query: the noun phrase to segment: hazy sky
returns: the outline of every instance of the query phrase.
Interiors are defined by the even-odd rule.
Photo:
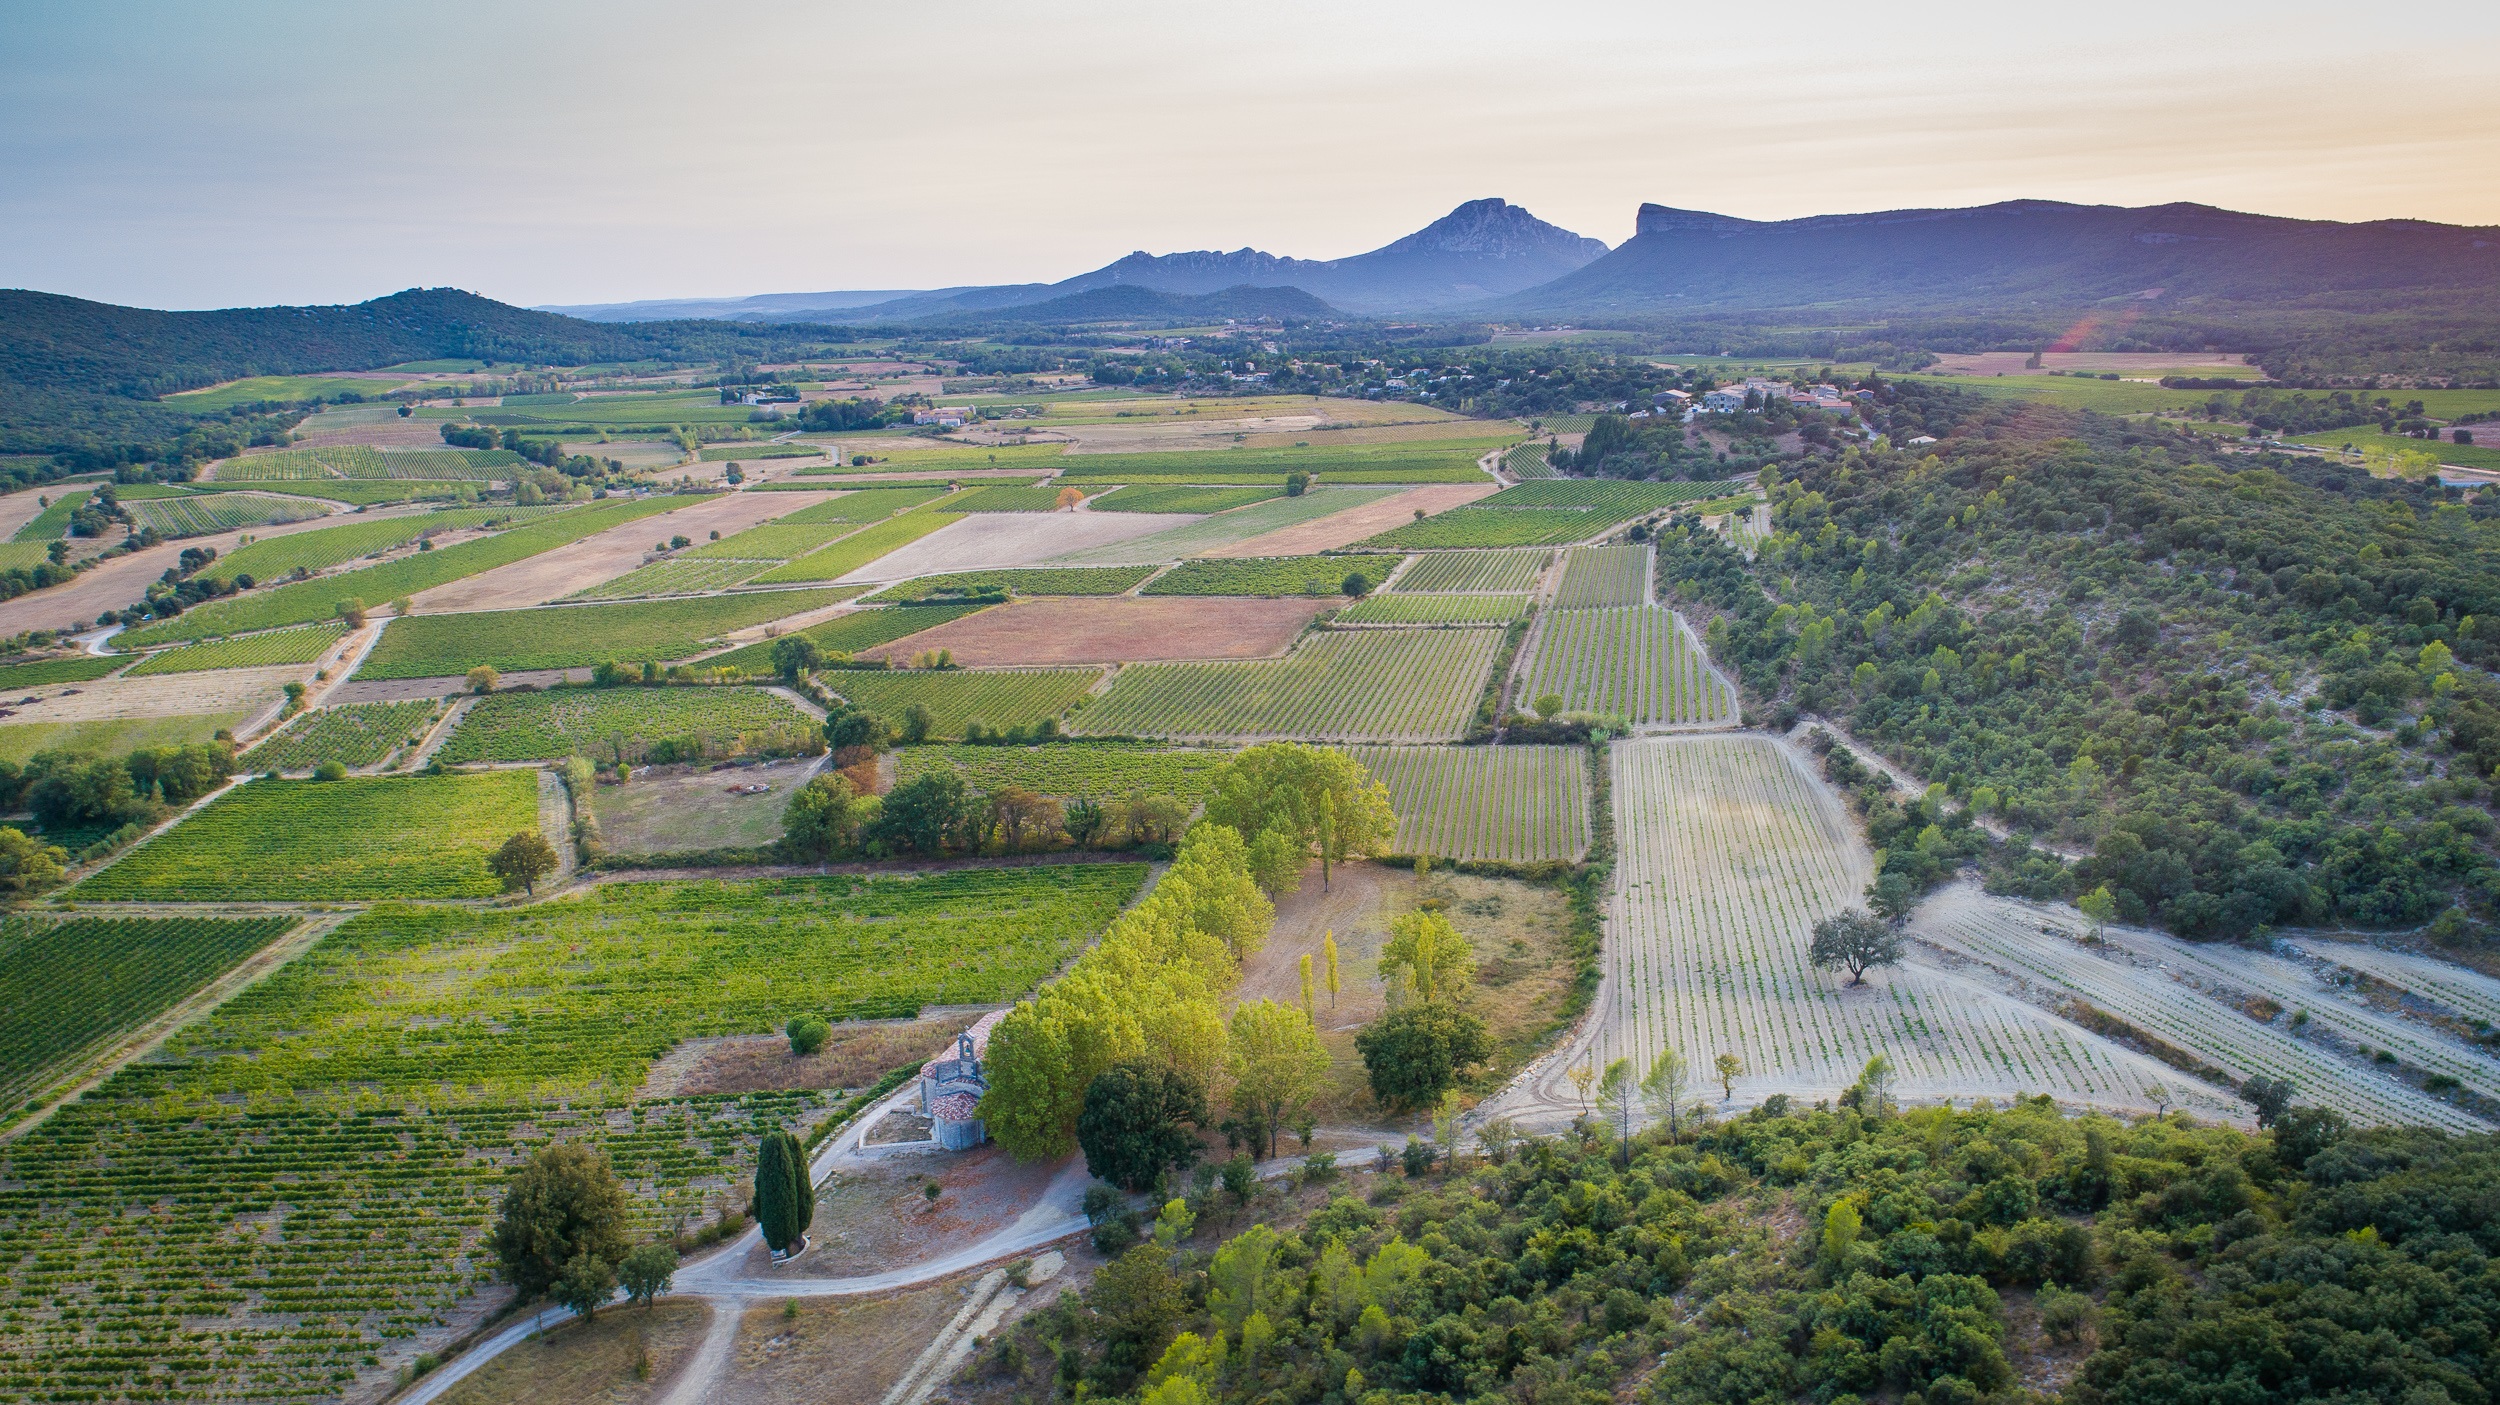
[[[520,304],[1060,279],[1130,252],[1250,246],[1305,257],[1338,257],[1384,244],[1471,198],[1500,195],[1579,232],[1620,243],[1642,200],[1758,218],[2034,197],[2130,204],[2185,200],[2305,217],[2500,222],[2500,4],[2149,3],[1790,6],[1635,4],[957,4],[312,3],[0,3],[0,283],[158,307],[354,301],[414,285],[455,285]]]

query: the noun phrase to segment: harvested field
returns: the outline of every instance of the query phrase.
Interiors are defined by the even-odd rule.
[[[420,593],[413,601],[419,614],[521,608],[560,598],[640,567],[653,544],[681,534],[702,542],[716,529],[723,537],[825,500],[820,495],[789,493],[757,494],[733,493],[687,499],[687,505],[614,527],[552,550]]]
[[[213,712],[250,712],[274,704],[281,696],[284,682],[309,679],[315,668],[309,663],[223,669],[206,673],[114,678],[78,685],[75,692],[54,693],[33,704],[16,707],[11,723],[79,722]]]
[[[926,649],[952,649],[957,664],[967,666],[1015,666],[1271,658],[1282,656],[1312,619],[1335,602],[1327,598],[1238,599],[1061,597],[1017,600],[865,652],[862,657],[902,660]]]
[[[916,576],[1028,565],[1065,554],[1080,553],[1159,533],[1197,519],[1166,514],[1022,513],[973,514],[892,552],[839,578],[846,582],[893,582]]]
[[[1472,484],[1444,484],[1419,487],[1294,526],[1254,536],[1204,553],[1213,557],[1253,557],[1309,554],[1338,549],[1412,520],[1419,509],[1428,516],[1493,494],[1500,486],[1489,480]]]

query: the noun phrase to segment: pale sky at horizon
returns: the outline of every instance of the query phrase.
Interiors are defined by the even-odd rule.
[[[1499,195],[1573,230],[1619,244],[1643,200],[1760,219],[2032,197],[2130,205],[2188,201],[2297,217],[2500,224],[2500,6],[2400,1],[2360,16],[2348,6],[2105,3],[2057,7],[1951,4],[1772,12],[1682,4],[1178,5],[554,4],[37,4],[0,0],[0,285],[170,308],[357,301],[411,286],[453,285],[522,305],[1061,279],[1130,252],[1244,247],[1319,259],[1377,248],[1472,198]]]

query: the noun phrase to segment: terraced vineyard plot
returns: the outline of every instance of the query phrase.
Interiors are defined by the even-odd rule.
[[[1282,487],[1256,486],[1220,487],[1140,484],[1124,487],[1092,500],[1089,510],[1149,513],[1186,513],[1211,514],[1264,501],[1282,494]]]
[[[1561,694],[1566,711],[1622,716],[1637,724],[1733,723],[1738,713],[1731,689],[1711,671],[1700,648],[1669,611],[1651,605],[1597,610],[1551,610],[1544,617],[1524,693],[1529,700],[1550,693]]]
[[[1855,989],[1805,963],[1812,923],[1859,901],[1872,864],[1837,801],[1771,740],[1754,736],[1621,741],[1611,751],[1619,856],[1598,1013],[1598,1064],[1626,1056],[1643,1069],[1667,1046],[1704,1068],[1721,1051],[1744,1059],[1739,1097],[1781,1092],[1807,1099],[1831,1096],[1854,1081],[1867,1058],[1882,1052],[1900,1069],[1896,1092],[1904,1101],[2046,1092],[2077,1103],[2150,1108],[2153,1083],[2172,1088],[2175,1102],[2197,1095],[2176,1072],[1970,981],[1919,963],[1879,973]],[[2219,1098],[2196,1103],[2200,1111],[2222,1110]]]
[[[677,660],[700,652],[706,643],[734,631],[839,602],[846,594],[832,590],[795,590],[650,602],[416,616],[392,620],[358,672],[358,678],[385,679],[459,675],[482,663],[504,670],[590,666],[612,660],[633,663]]]
[[[1557,611],[1646,604],[1649,598],[1650,547],[1623,545],[1575,548],[1567,553],[1563,577],[1553,603]]]
[[[1061,798],[1126,796],[1137,789],[1194,802],[1205,794],[1208,773],[1232,755],[1224,750],[1168,748],[1128,744],[1072,742],[1030,747],[939,745],[904,747],[896,752],[898,782],[952,766],[974,790],[989,794],[1011,786]]]
[[[2042,932],[2067,925],[2044,910],[1956,890],[1931,903],[1916,925],[1920,937],[2072,997],[2220,1068],[2236,1080],[2261,1074],[2290,1080],[2304,1101],[2332,1108],[2364,1123],[2424,1123],[2459,1131],[2487,1130],[2479,1118],[2397,1080],[2373,1074],[2275,1023],[2260,1023],[2235,1006],[2196,989],[2193,954],[2184,943],[2155,939],[2163,953],[2179,952],[2189,969],[2177,971],[2089,952],[2067,937]],[[2331,1002],[2302,1002],[2316,1020],[2338,1012]],[[2204,1090],[2205,1085],[2178,1073],[2169,1085]],[[2457,1048],[2457,1057],[2489,1069],[2488,1061]],[[2112,928],[2110,935],[2126,946],[2134,935]],[[2482,1071],[2475,1078],[2487,1088],[2492,1075]]]
[[[105,1042],[139,1028],[295,925],[294,916],[241,919],[75,917],[64,920],[46,916],[12,918],[0,926],[0,1029],[0,1102],[15,1108],[67,1062],[99,1051]]]
[[[1111,596],[1125,593],[1154,573],[1155,566],[1140,566],[1007,569],[922,577],[885,588],[866,599],[883,602],[924,600],[939,596],[1004,592],[1026,596]]]
[[[1452,859],[1521,862],[1580,859],[1590,847],[1590,817],[1586,752],[1579,747],[1483,746],[1479,747],[1356,747],[1349,750],[1387,789],[1398,824],[1393,851]]]
[[[1366,591],[1376,589],[1403,558],[1392,555],[1356,555],[1348,556],[1217,559],[1188,560],[1146,586],[1144,595],[1256,596],[1265,597],[1336,595],[1348,575],[1359,574],[1364,578]]]
[[[1554,555],[1548,551],[1455,551],[1424,553],[1392,585],[1391,594],[1430,593],[1520,592],[1533,591]]]
[[[1142,864],[995,870],[894,879],[609,885],[579,900],[517,909],[388,908],[355,921],[53,1120],[0,1154],[0,1309],[12,1314],[0,1361],[12,1395],[163,1396],[165,1372],[180,1371],[182,1397],[302,1402],[382,1394],[424,1330],[486,1283],[484,1238],[511,1166],[550,1139],[591,1141],[609,1153],[636,1210],[636,1239],[703,1217],[753,1169],[757,1134],[784,1125],[806,1130],[836,1096],[814,1092],[639,1098],[651,1062],[689,1038],[766,1034],[801,1012],[846,1017],[907,1015],[927,1004],[993,1003],[1025,991],[1101,930],[1144,879]]]
[[[49,559],[49,544],[39,542],[12,542],[0,542],[0,570],[31,570]]]
[[[813,552],[858,529],[856,525],[842,522],[822,523],[792,523],[778,520],[757,525],[718,540],[701,543],[681,553],[684,558],[780,562]]]
[[[116,671],[130,662],[130,655],[81,655],[0,666],[0,692],[13,694],[22,689],[62,683],[91,681]]]
[[[929,605],[884,609],[864,609],[837,616],[799,631],[827,654],[853,654],[907,636],[988,607],[982,604]],[[738,668],[754,676],[775,672],[770,656],[775,640],[767,639],[701,660],[701,668]],[[847,588],[847,594],[862,588]]]
[[[132,668],[127,676],[138,677],[229,668],[255,667],[312,662],[345,636],[346,626],[342,623],[288,629],[175,648],[152,654]]]
[[[429,777],[356,777],[332,782],[259,780],[237,786],[72,889],[79,900],[222,901],[485,897],[501,890],[484,865],[487,853],[517,832],[538,828],[538,775],[532,770]]]
[[[328,467],[328,460],[353,461],[353,454],[347,449],[280,449],[262,454],[248,454],[214,464],[217,482],[296,482],[327,479],[340,476]],[[369,447],[357,446],[354,452],[371,457],[377,471],[371,476],[382,477],[379,453]]]
[[[250,574],[259,582],[273,582],[296,570],[319,571],[415,541],[431,534],[469,528],[524,524],[563,509],[543,508],[475,507],[348,523],[249,543],[223,555],[199,573],[207,578],[229,583],[241,574]]]
[[[1028,726],[1063,714],[1085,696],[1101,676],[1098,669],[1052,670],[850,671],[821,675],[819,681],[843,698],[898,723],[907,708],[916,703],[930,709],[933,737],[961,737],[967,722],[979,721],[995,728]]]
[[[513,470],[528,462],[516,452],[509,450],[443,449],[410,451],[386,450],[382,452],[383,468],[379,477],[391,480],[460,480],[483,482],[513,478]],[[375,476],[364,470],[347,475],[352,478],[370,478]]]
[[[815,720],[777,693],[761,688],[710,687],[563,689],[530,694],[498,694],[481,699],[462,717],[435,757],[445,763],[553,760],[578,754],[595,760],[640,759],[645,744],[706,733],[725,741],[743,734],[772,732],[794,740],[817,732]]]
[[[1340,623],[1419,625],[1446,624],[1480,625],[1503,624],[1526,617],[1534,598],[1526,594],[1500,595],[1408,595],[1392,593],[1372,596],[1337,614]]]
[[[328,515],[330,509],[307,498],[251,493],[226,493],[191,497],[132,500],[123,504],[135,522],[170,538],[212,534],[237,529],[297,521]]]
[[[1489,629],[1344,632],[1313,635],[1281,661],[1135,665],[1122,669],[1107,692],[1077,715],[1076,731],[1095,734],[1183,737],[1290,737],[1332,740],[1443,741],[1458,737],[1480,694],[1501,632]]]
[[[657,496],[576,506],[492,536],[433,551],[409,555],[360,571],[347,591],[344,582],[320,579],[258,589],[231,599],[217,601],[116,637],[122,647],[144,647],[331,619],[343,594],[352,594],[371,605],[406,596],[547,551],[614,526],[682,506],[680,500]]]
[[[441,704],[431,699],[400,702],[357,703],[314,709],[303,714],[244,754],[245,768],[255,771],[308,771],[330,760],[354,768],[377,765],[432,722]]]
[[[199,493],[246,491],[317,498],[352,505],[388,505],[423,500],[454,500],[464,484],[460,482],[435,480],[361,480],[327,479],[316,482],[251,482],[231,484],[211,483],[193,485]]]
[[[826,502],[811,505],[777,519],[778,524],[803,525],[837,523],[865,524],[877,521],[946,496],[946,488],[941,483],[923,486],[867,488],[847,492]],[[841,488],[842,484],[805,484],[811,490]]]
[[[689,555],[656,561],[563,598],[569,601],[601,601],[702,593],[732,588],[778,563],[767,560],[701,559]]]
[[[2299,949],[2304,954],[2356,970],[2443,1007],[2461,1017],[2500,1026],[2500,981],[2468,968],[2437,959],[2350,942],[2305,940]]]
[[[834,580],[963,518],[961,513],[941,512],[923,508],[874,523],[821,550],[789,562],[755,579],[756,585]]]

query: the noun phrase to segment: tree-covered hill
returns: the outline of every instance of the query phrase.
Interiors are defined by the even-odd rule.
[[[0,453],[71,453],[105,465],[183,453],[185,437],[252,426],[269,407],[245,406],[204,414],[156,397],[243,377],[373,369],[417,360],[457,358],[563,366],[649,359],[762,359],[824,341],[823,328],[683,321],[612,326],[516,307],[449,288],[413,289],[352,306],[284,307],[178,312],[131,308],[24,290],[0,290]]]
[[[2490,1347],[2500,1323],[2500,1233],[2489,1206],[2500,1157],[2491,1140],[2406,1130],[2347,1132],[2330,1116],[2295,1109],[2259,1136],[2174,1118],[2064,1118],[2043,1098],[2001,1109],[1885,1111],[1863,1096],[1856,1107],[1789,1113],[1783,1101],[1676,1141],[1655,1130],[1624,1140],[1593,1127],[1451,1172],[1425,1146],[1409,1171],[1299,1187],[1191,1196],[1199,1237],[1130,1248],[1099,1271],[1082,1297],[1064,1298],[988,1344],[957,1391],[980,1401],[1119,1398],[1169,1405],[1296,1400],[1351,1405],[1471,1401],[1741,1405],[1787,1402],[1971,1405],[2064,1399],[2070,1405],[2432,1405],[2488,1402],[2500,1378]]]
[[[2038,856],[2001,862],[1998,882],[2045,897],[2110,885],[2127,920],[2156,920],[2187,936],[2234,936],[2282,923],[2412,926],[2438,919],[2443,937],[2491,919],[2500,881],[2492,850],[2492,778],[2500,750],[2500,520],[2495,495],[2375,478],[2318,458],[2216,455],[2210,445],[2095,416],[1996,406],[1938,387],[1884,386],[1897,438],[1918,430],[1945,437],[1932,452],[1855,450],[1788,461],[1772,471],[1776,533],[1752,564],[1691,523],[1661,534],[1661,587],[1706,613],[1713,652],[1738,672],[1756,711],[1782,724],[1801,712],[1826,715],[1979,811],[2025,832],[2093,851],[2070,875]],[[1922,888],[1951,869],[1962,847],[1895,823],[1885,865]]]

